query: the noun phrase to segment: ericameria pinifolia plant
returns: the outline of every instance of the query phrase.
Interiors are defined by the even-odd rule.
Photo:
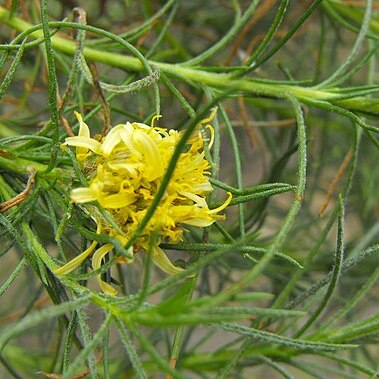
[[[372,379],[378,377],[379,302],[377,298],[379,275],[377,176],[379,121],[379,8],[374,0],[258,0],[28,1],[6,0],[0,8],[0,378],[100,379],[146,379],[311,378]]]
[[[102,233],[117,238],[123,246],[131,239],[152,203],[177,144],[181,136],[181,132],[153,126],[159,115],[153,118],[151,126],[136,122],[116,125],[103,137],[99,135],[91,138],[89,128],[80,114],[75,113],[80,125],[78,136],[67,137],[62,147],[69,146],[76,146],[76,157],[81,166],[82,171],[89,183],[87,187],[74,188],[71,192],[71,199],[74,203],[83,204],[96,201],[109,212],[117,227],[113,226],[99,215],[93,217],[97,227],[97,233]],[[186,151],[180,154],[175,170],[169,182],[163,197],[150,220],[131,248],[133,254],[141,250],[151,253],[153,261],[166,273],[173,274],[180,272],[181,268],[173,265],[159,246],[162,241],[176,243],[182,240],[185,224],[197,227],[207,227],[217,220],[221,220],[225,217],[217,214],[230,203],[232,197],[231,192],[224,204],[214,209],[209,209],[205,196],[214,190],[208,179],[210,164],[205,158],[203,132],[207,129],[211,136],[208,148],[211,148],[213,141],[213,127],[208,123],[215,116],[216,108],[209,118],[200,121],[198,129],[190,139]],[[73,270],[94,251],[98,242],[94,241],[89,248],[54,272],[59,275],[67,274]],[[99,270],[103,258],[115,247],[109,243],[100,247],[93,253],[92,266],[94,270]],[[115,295],[116,291],[111,285],[102,280],[100,274],[98,277],[102,291],[110,295]],[[124,259],[127,264],[133,259]]]

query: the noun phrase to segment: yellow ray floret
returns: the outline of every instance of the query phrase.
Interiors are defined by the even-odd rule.
[[[71,192],[71,200],[75,203],[85,203],[96,201],[111,215],[123,233],[122,235],[104,220],[96,219],[98,227],[97,232],[117,238],[125,244],[133,235],[153,200],[178,142],[182,136],[180,132],[154,126],[154,122],[159,116],[154,117],[151,126],[136,122],[117,125],[111,129],[107,135],[100,140],[91,138],[89,126],[82,120],[81,114],[75,113],[79,123],[79,131],[78,136],[66,138],[64,145],[76,147],[76,156],[88,180],[88,187],[74,188]],[[210,117],[200,122],[197,130],[190,139],[186,151],[181,153],[164,195],[153,216],[136,241],[133,247],[134,253],[142,250],[151,252],[154,263],[167,273],[175,274],[183,270],[173,265],[159,246],[162,241],[179,242],[183,235],[183,224],[206,228],[217,220],[223,220],[224,216],[218,214],[230,203],[232,196],[230,192],[224,204],[216,209],[209,209],[205,196],[213,190],[209,180],[209,171],[210,167],[203,150],[204,143],[203,138],[204,131],[209,130],[210,140],[208,147],[212,146],[214,135],[213,129],[209,124],[217,111],[213,110]],[[55,272],[59,275],[68,274],[92,253],[96,246],[94,241],[87,250]],[[92,266],[95,271],[101,268],[103,258],[113,249],[113,245],[108,243],[100,247],[93,253]],[[115,295],[116,291],[111,285],[103,281],[98,275],[99,283],[102,291],[110,295]],[[151,247],[153,235],[158,236]]]

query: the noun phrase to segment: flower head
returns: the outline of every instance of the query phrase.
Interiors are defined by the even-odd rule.
[[[125,244],[133,235],[153,200],[177,144],[182,135],[179,131],[154,127],[155,116],[151,126],[136,122],[116,125],[101,141],[91,137],[88,125],[84,123],[80,114],[75,113],[80,125],[78,136],[66,138],[64,145],[76,146],[76,156],[89,182],[89,186],[76,188],[71,191],[71,200],[75,203],[85,203],[96,201],[109,212],[123,233],[121,236],[106,220],[97,219],[98,228],[97,232],[115,237]],[[184,232],[183,225],[191,225],[203,228],[225,217],[217,214],[228,205],[231,199],[231,193],[221,208],[209,209],[205,196],[213,190],[208,178],[210,166],[203,151],[204,143],[200,130],[190,139],[187,151],[180,153],[175,170],[167,186],[165,193],[152,218],[137,239],[133,247],[133,251],[151,251],[154,262],[164,271],[170,274],[181,272],[181,268],[174,266],[160,248],[158,244],[165,240],[175,243],[181,240]],[[95,241],[87,250],[56,271],[57,275],[70,272],[92,253],[96,246]],[[113,245],[105,244],[96,250],[92,259],[93,269],[101,268],[102,258],[113,249]],[[105,292],[114,296],[116,290],[99,277],[101,289]],[[200,126],[210,121],[212,117],[200,122]],[[153,235],[158,236],[151,247]]]

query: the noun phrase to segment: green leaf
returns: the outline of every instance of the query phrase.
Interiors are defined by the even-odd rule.
[[[190,307],[187,303],[189,293],[192,291],[194,282],[197,278],[190,278],[180,285],[176,291],[173,296],[168,299],[161,302],[150,311],[155,312],[161,315],[168,315],[176,313],[182,313],[186,309]]]

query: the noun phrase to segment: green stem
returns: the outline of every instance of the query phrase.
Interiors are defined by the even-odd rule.
[[[14,173],[21,174],[28,174],[29,169],[33,169],[40,173],[45,172],[48,166],[44,164],[37,162],[21,158],[15,157],[9,156],[11,157],[6,157],[0,156],[0,168]],[[44,175],[44,177],[52,179],[52,178],[59,179],[69,178],[72,174],[67,170],[60,168],[54,168],[52,171]]]
[[[149,65],[158,67],[163,72],[172,76],[179,77],[198,85],[205,85],[220,89],[232,89],[252,94],[272,97],[277,98],[284,98],[291,96],[303,101],[307,99],[312,100],[324,100],[347,109],[355,111],[368,112],[372,114],[379,114],[379,100],[361,97],[357,97],[347,100],[336,100],[339,94],[320,89],[283,84],[276,82],[272,83],[247,79],[233,79],[229,74],[208,72],[198,68],[192,68],[177,64],[150,61]],[[82,52],[86,59],[102,63],[122,69],[139,72],[145,72],[146,68],[140,59],[123,54],[104,51],[86,47]],[[17,17],[9,17],[9,13],[5,8],[0,6],[0,21],[20,32],[24,32],[33,27],[32,25]],[[57,34],[51,37],[52,48],[67,54],[73,55],[76,49],[75,42],[64,38]],[[70,22],[50,22],[49,27],[66,27],[82,29],[103,35],[107,34],[103,30],[86,25]],[[39,30],[34,27],[34,31],[29,34],[32,39],[43,38],[42,25]]]
[[[170,357],[170,362],[169,360],[170,367],[175,368],[178,360],[182,351],[184,336],[185,326],[178,326],[175,332],[175,333],[172,350]],[[194,291],[196,287],[197,281],[195,276],[192,280],[191,288],[189,292],[187,297],[187,301],[190,301],[192,297]],[[172,376],[168,375],[167,378],[168,379],[172,378]]]
[[[357,8],[344,3],[339,0],[330,0],[325,2],[324,7],[328,7],[330,6],[334,9],[338,11],[338,13],[349,20],[357,23],[357,25],[361,25],[364,17],[364,12]],[[369,26],[371,32],[379,34],[379,19],[375,16],[370,19]]]

